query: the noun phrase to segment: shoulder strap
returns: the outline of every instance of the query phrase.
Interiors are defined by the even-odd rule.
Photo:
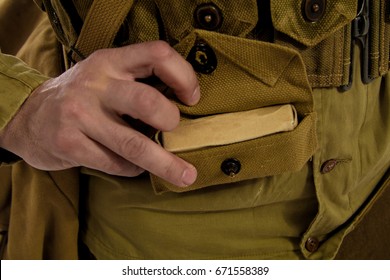
[[[130,10],[133,4],[134,0],[94,0],[92,5],[88,13],[75,46],[73,47],[71,57],[75,62],[79,61],[88,56],[95,51],[99,49],[111,47],[117,33],[121,25],[124,21]]]

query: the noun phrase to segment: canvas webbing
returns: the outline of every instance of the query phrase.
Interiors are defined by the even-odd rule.
[[[74,61],[79,61],[84,57],[86,57],[98,49],[107,48],[111,46],[120,27],[124,21],[129,11],[133,4],[134,0],[95,0],[92,5],[88,13],[78,39],[74,48],[75,51],[71,54]]]
[[[54,16],[47,10],[53,26],[60,41],[64,46],[65,57],[70,58],[65,60],[67,67],[70,61],[77,62],[88,56],[97,49],[112,47],[114,41],[119,30],[135,1],[131,0],[94,0],[89,9],[79,36],[67,20],[73,21],[72,14],[64,14],[60,7],[52,8]],[[301,54],[307,66],[308,77],[312,87],[318,87],[345,86],[351,84],[351,75],[354,70],[351,66],[351,48],[353,40],[352,23],[343,29],[336,30],[333,36],[328,37],[315,47],[302,50]],[[389,7],[388,0],[365,0],[358,3],[370,3],[370,14],[377,16],[369,18],[369,22],[363,24],[365,17],[360,17],[356,22],[356,26],[363,30],[368,26],[370,31],[369,40],[369,62],[365,59],[364,70],[372,80],[388,72],[390,65],[390,38]],[[275,36],[275,43],[289,46],[290,42],[284,35],[279,38]],[[51,6],[54,0],[34,0],[38,2],[43,1],[46,8]],[[169,16],[171,7],[168,1],[160,1],[165,4]],[[136,20],[141,20],[140,27],[145,20],[145,24],[150,20],[147,16]],[[182,12],[184,18],[188,7],[184,7]],[[138,34],[131,34],[135,40]],[[286,7],[281,7],[283,12]],[[294,47],[293,41],[290,47]]]

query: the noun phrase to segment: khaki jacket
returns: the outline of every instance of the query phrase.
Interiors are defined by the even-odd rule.
[[[307,72],[307,77],[301,87],[310,94],[297,92],[295,104],[301,117],[308,116],[306,136],[314,132],[314,121],[318,127],[316,137],[310,139],[318,140],[319,151],[315,142],[305,147],[299,146],[304,152],[299,164],[286,163],[278,172],[282,173],[303,170],[315,181],[319,204],[318,213],[302,239],[302,250],[305,258],[333,258],[342,240],[357,224],[389,183],[386,176],[381,180],[389,166],[389,128],[385,126],[378,135],[377,150],[361,162],[354,159],[365,154],[367,147],[374,145],[372,138],[363,134],[369,133],[368,122],[378,123],[381,118],[389,119],[389,115],[385,113],[388,103],[380,103],[378,111],[370,111],[364,116],[359,113],[343,115],[340,106],[336,103],[339,99],[337,90],[325,93],[324,88],[346,85],[350,77],[351,61],[350,57],[351,47],[345,48],[350,28],[349,24],[355,15],[357,1],[341,1],[338,17],[330,16],[333,20],[308,30],[300,26],[302,18],[292,16],[291,21],[297,24],[285,24],[283,15],[284,9],[296,10],[291,1],[272,1],[272,22],[277,31],[274,40],[280,45],[277,49],[281,55],[289,56],[304,71],[296,71],[286,77],[277,75],[282,66],[270,68],[271,63],[248,69],[254,61],[245,61],[245,54],[240,59],[240,70],[232,73],[239,76],[243,70],[259,77],[259,87],[265,84],[274,88],[275,93],[283,89],[283,82],[301,81],[301,78],[289,79],[297,73]],[[5,247],[3,256],[15,259],[66,258],[77,258],[79,201],[78,196],[79,170],[59,172],[44,172],[33,169],[21,161],[11,167],[3,165],[1,172],[5,191],[0,193],[4,210],[1,214],[1,222]],[[225,22],[219,35],[202,30],[191,32],[192,13],[189,18],[170,16],[170,8],[164,5],[164,1],[156,1],[157,5],[144,6],[135,4],[126,20],[130,22],[112,42],[116,46],[148,40],[160,39],[159,22],[150,21],[148,25],[143,24],[144,12],[153,12],[157,6],[164,21],[166,39],[184,56],[188,57],[196,41],[200,38],[226,56],[221,65],[231,64],[230,50],[223,48],[236,43],[238,47],[243,44],[250,50],[253,36],[267,41],[271,35],[267,33],[254,32],[257,21],[256,1],[251,1],[245,15],[224,15]],[[49,77],[60,73],[66,65],[62,66],[58,58],[61,54],[47,22],[37,11],[33,36],[26,36],[28,49],[17,40],[3,45],[5,31],[0,32],[2,50],[14,54],[19,49],[19,56]],[[1,56],[0,83],[10,88],[13,94],[0,96],[1,104],[8,104],[2,108],[0,118],[1,129],[7,124],[31,91],[47,78],[10,57]],[[75,20],[69,18],[67,12],[61,13],[62,9],[58,1],[51,1],[54,5],[47,11],[58,37],[65,46],[65,50],[73,60],[80,59],[71,51],[70,46],[78,46],[77,39],[81,27],[74,24]],[[371,74],[375,77],[384,76],[388,69],[388,37],[384,37],[387,47],[377,47],[382,55],[373,59]],[[0,4],[8,9],[0,9],[8,15],[1,18],[5,26],[14,11],[22,8],[10,1],[3,0]],[[360,111],[368,107],[367,102],[376,103],[374,96],[371,102],[362,98],[357,101],[347,95],[343,101],[353,107],[357,105]],[[86,18],[92,1],[73,1],[82,20]],[[195,115],[209,114],[208,102],[215,104],[214,100],[209,100],[194,111],[181,107],[182,112]],[[152,177],[156,191],[176,191],[173,187]],[[333,123],[339,121],[338,116],[352,122],[342,134]],[[37,63],[37,52],[41,56],[54,57],[58,63]],[[361,148],[350,144],[346,137],[354,139],[364,138],[367,142]],[[175,12],[182,15],[188,7],[188,3],[177,1]],[[337,165],[338,169],[332,176],[321,174],[327,166],[332,169]],[[255,174],[243,179],[277,175],[278,173]],[[50,38],[51,46],[43,50],[42,38]],[[228,179],[221,176],[213,184],[226,184]],[[317,53],[328,54],[331,49],[333,56],[325,55],[316,63]],[[318,242],[324,243],[319,250],[309,250],[311,245],[318,247]],[[384,29],[376,36],[384,36],[389,27],[384,24]],[[267,49],[268,45],[259,43],[252,47]],[[265,56],[255,57],[257,63],[264,63]],[[199,183],[199,188],[211,183],[207,177],[204,183]],[[206,78],[201,79],[204,88],[210,83]],[[231,67],[221,75],[230,75]],[[91,52],[87,49],[81,53],[86,56]],[[269,55],[275,52],[275,48],[269,48]],[[256,151],[263,155],[269,149]],[[388,88],[381,95],[389,96]],[[363,130],[357,131],[355,126],[361,126]],[[379,79],[374,86],[378,91]],[[264,67],[272,70],[263,73]],[[171,17],[182,22],[170,21]],[[246,79],[249,75],[244,75],[239,79]],[[195,10],[195,1],[190,6]],[[183,158],[192,156],[183,153]],[[223,7],[223,1],[216,1]],[[284,39],[286,34],[292,39]],[[234,38],[244,38],[240,42]],[[56,65],[48,69],[46,65]],[[327,1],[332,5],[336,1]],[[311,97],[312,87],[315,93]],[[277,168],[270,168],[269,173]]]
[[[2,161],[0,169],[0,210],[1,254],[3,259],[78,259],[78,173],[72,170],[63,172],[42,172],[27,166],[24,162],[20,161],[12,165],[6,162],[14,162],[18,159],[11,155],[1,152]],[[31,1],[14,1],[0,0],[0,44],[1,50],[4,54],[0,54],[0,81],[1,85],[0,104],[0,127],[3,128],[17,111],[31,92],[49,77],[58,75],[62,70],[62,49],[55,37],[46,15]],[[21,61],[13,57],[4,55],[5,53],[15,55],[39,71],[33,70]],[[23,13],[29,13],[28,17]],[[39,178],[38,182],[33,178]]]

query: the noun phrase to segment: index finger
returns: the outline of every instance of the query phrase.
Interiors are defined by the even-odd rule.
[[[177,97],[183,102],[188,105],[194,105],[200,100],[200,93],[198,81],[192,66],[178,53],[164,41],[152,41],[128,46],[116,49],[109,58],[111,63],[109,64],[113,67],[111,71],[115,71],[118,75],[122,75],[125,80],[130,77],[134,79],[139,78],[146,78],[154,75],[161,79],[166,85],[173,89]]]
[[[160,177],[169,182],[178,186],[184,187],[193,184],[197,176],[197,172],[194,166],[186,162],[182,159],[170,153],[144,135],[134,130],[118,119],[118,120],[93,117],[91,120],[91,125],[84,127],[84,133],[89,137],[129,162]]]

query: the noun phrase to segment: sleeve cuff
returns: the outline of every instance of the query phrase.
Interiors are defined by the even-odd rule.
[[[31,93],[31,92],[49,78],[41,74],[37,71],[29,67],[16,57],[5,55],[0,53],[0,131],[4,128],[18,111],[19,109]]]

